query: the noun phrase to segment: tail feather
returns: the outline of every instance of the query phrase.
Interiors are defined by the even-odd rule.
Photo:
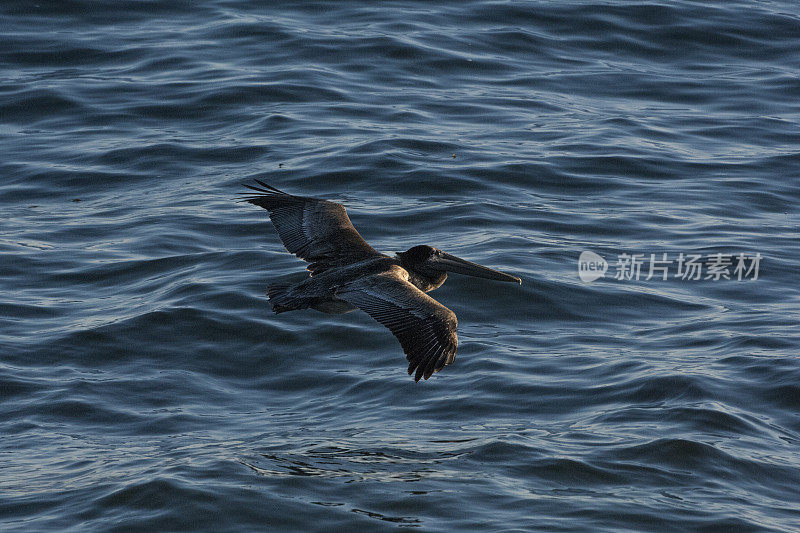
[[[267,295],[275,313],[279,313],[294,310],[309,308],[309,303],[292,297],[289,294],[290,285],[270,285],[268,288]]]

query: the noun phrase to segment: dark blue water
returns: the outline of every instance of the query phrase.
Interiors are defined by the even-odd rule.
[[[622,530],[790,531],[800,529],[800,295],[797,288],[800,240],[800,8],[787,1],[703,2],[293,2],[5,1],[0,8],[0,525],[3,531],[172,530],[382,530],[413,526],[425,531]],[[310,311],[273,315],[264,295],[268,282],[302,280],[304,263],[285,252],[264,211],[234,199],[254,177],[294,193],[342,201],[365,239],[387,253],[424,243],[523,277],[523,286],[453,276],[433,295],[459,315],[459,358],[428,382],[413,383],[397,340],[362,312],[332,317]],[[761,256],[757,279],[680,279],[673,263],[667,279],[614,279],[619,254],[702,255]],[[610,263],[606,277],[587,284],[578,277],[578,256],[589,249]]]

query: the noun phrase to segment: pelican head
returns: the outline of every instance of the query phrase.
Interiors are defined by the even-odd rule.
[[[520,278],[462,259],[433,247],[425,245],[418,245],[405,252],[397,253],[404,267],[408,268],[428,277],[436,277],[444,273],[450,272],[499,281],[513,282],[521,284]]]

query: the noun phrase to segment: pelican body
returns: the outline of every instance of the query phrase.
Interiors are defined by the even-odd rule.
[[[426,294],[442,285],[450,272],[508,282],[521,283],[520,278],[467,261],[427,245],[416,246],[393,257],[376,251],[360,235],[350,221],[343,205],[330,201],[287,194],[256,179],[258,186],[244,185],[255,193],[246,193],[245,201],[268,210],[273,224],[287,250],[309,263],[310,277],[293,285],[269,285],[267,295],[275,313],[311,308],[325,313],[336,314],[361,309],[390,330],[398,339],[409,363],[408,372],[415,380],[426,379],[454,361],[457,349],[457,319],[453,312]]]

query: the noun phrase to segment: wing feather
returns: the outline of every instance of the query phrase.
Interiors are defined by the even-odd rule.
[[[243,184],[254,193],[245,193],[243,200],[263,208],[269,211],[271,220],[286,249],[309,263],[308,269],[314,274],[321,272],[333,266],[340,266],[368,258],[380,254],[365,241],[352,224],[343,205],[334,202],[313,198],[296,196],[285,193],[259,180],[255,180],[258,186]]]
[[[408,373],[413,374],[415,380],[426,379],[454,361],[457,349],[457,318],[453,312],[408,282],[397,270],[390,271],[363,277],[340,288],[337,292],[338,297],[361,309],[390,330],[399,341],[409,362]]]

